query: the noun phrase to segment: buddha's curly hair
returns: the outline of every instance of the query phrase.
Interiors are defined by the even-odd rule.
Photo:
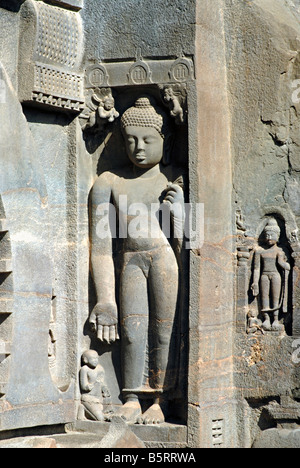
[[[163,138],[170,133],[168,118],[167,114],[159,107],[157,105],[155,100],[150,96],[143,96],[137,99],[133,107],[131,107],[125,111],[121,119],[121,125],[122,131],[129,126],[144,127],[148,127],[155,128],[162,137]]]

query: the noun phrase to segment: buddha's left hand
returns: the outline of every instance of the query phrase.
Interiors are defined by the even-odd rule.
[[[170,212],[173,219],[175,235],[178,239],[183,237],[183,232],[185,219],[185,215],[184,194],[183,190],[178,184],[174,183],[169,185],[166,191],[166,195],[163,202],[169,204],[170,208]]]

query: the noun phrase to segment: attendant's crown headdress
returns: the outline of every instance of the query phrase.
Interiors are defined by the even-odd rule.
[[[264,229],[265,232],[273,232],[279,235],[281,231],[280,232],[280,227],[278,225],[277,221],[274,219],[270,219],[266,225]]]

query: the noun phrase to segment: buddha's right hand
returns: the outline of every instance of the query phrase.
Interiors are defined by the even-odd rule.
[[[104,304],[98,303],[94,308],[90,316],[89,321],[93,330],[97,333],[97,337],[100,341],[104,341],[109,344],[114,342],[119,339],[118,328],[118,311],[116,303],[110,303]]]

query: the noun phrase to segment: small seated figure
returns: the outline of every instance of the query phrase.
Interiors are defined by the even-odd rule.
[[[269,220],[264,229],[264,237],[265,245],[257,249],[255,253],[254,266],[254,280],[251,288],[253,293],[254,297],[261,296],[262,308],[261,312],[264,316],[264,321],[262,325],[263,329],[267,331],[279,331],[282,327],[279,321],[279,313],[282,308],[285,314],[287,311],[288,277],[290,269],[290,265],[287,261],[284,251],[277,245],[280,235],[280,229],[276,220],[274,218]],[[272,325],[270,314],[274,314],[274,319]]]
[[[101,119],[106,119],[109,123],[114,122],[115,119],[119,117],[119,114],[114,107],[114,100],[111,94],[109,94],[103,98],[102,104],[99,106],[98,110],[98,114]]]
[[[82,356],[83,365],[80,371],[80,386],[82,395],[81,402],[86,416],[90,419],[98,421],[103,421],[107,419],[104,414],[103,402],[104,398],[110,398],[110,393],[107,386],[105,378],[105,373],[103,368],[98,361],[98,352],[89,349],[88,351],[84,352]],[[82,414],[80,419],[84,419]]]
[[[247,333],[248,334],[254,334],[259,331],[263,334],[264,334],[264,330],[262,328],[262,322],[256,315],[255,311],[251,310],[248,313]]]

